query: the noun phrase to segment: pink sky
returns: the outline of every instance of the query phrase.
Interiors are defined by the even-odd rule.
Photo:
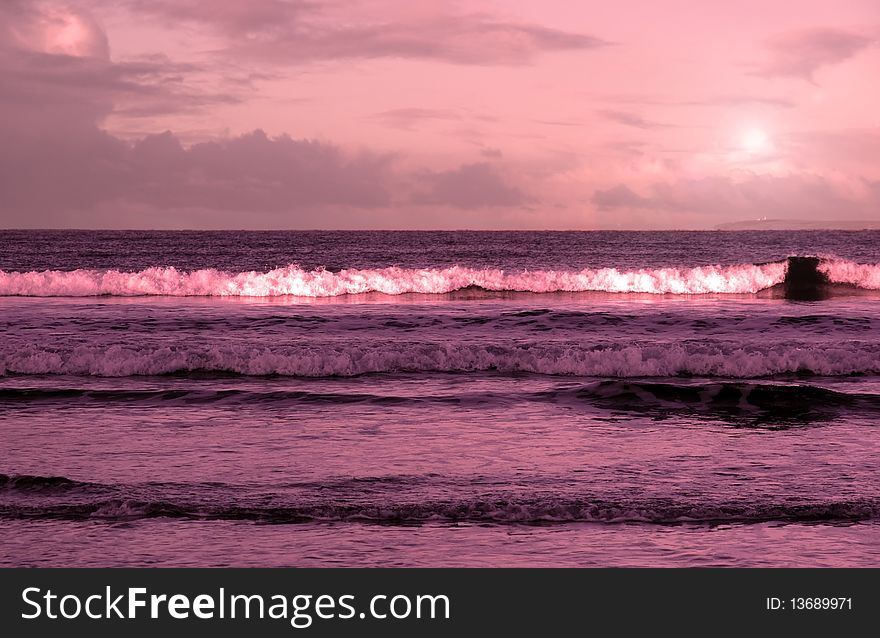
[[[875,0],[658,2],[533,0],[450,2],[387,0],[337,3],[314,0],[80,0],[74,3],[3,0],[0,4],[0,227],[159,228],[696,228],[760,218],[880,224],[880,5]]]

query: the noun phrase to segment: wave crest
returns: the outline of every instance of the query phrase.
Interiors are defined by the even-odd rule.
[[[880,290],[880,264],[861,264],[849,261],[832,258],[821,262],[817,269],[826,275],[832,283],[845,284],[868,290]]]
[[[27,346],[0,351],[0,374],[54,374],[113,377],[201,372],[228,373],[247,376],[348,377],[371,373],[426,372],[520,372],[553,375],[621,377],[668,377],[683,376],[755,378],[794,373],[834,376],[858,374],[880,374],[880,342],[852,341],[838,344],[808,344],[803,342],[749,343],[681,341],[676,343],[632,344],[562,342],[506,344],[427,343],[398,341],[357,344],[330,343],[322,346],[281,346],[267,347],[240,345],[122,346],[78,346],[68,350]]]
[[[73,490],[91,485],[91,484],[73,480],[63,476],[48,476],[13,474],[9,475],[0,473],[0,489],[4,489],[12,491],[39,492],[55,492]]]
[[[764,264],[647,269],[624,271],[614,268],[586,269],[579,271],[536,270],[515,272],[498,269],[476,269],[456,266],[444,268],[409,269],[396,267],[363,270],[349,269],[333,272],[322,269],[307,271],[294,264],[266,272],[229,273],[213,269],[184,272],[172,267],[153,267],[137,272],[91,270],[14,272],[0,271],[0,296],[149,296],[227,296],[272,297],[278,296],[327,297],[375,292],[393,295],[410,293],[441,294],[472,287],[493,291],[509,291],[543,293],[600,291],[615,293],[692,294],[723,293],[754,293],[783,282],[787,265],[782,261]]]

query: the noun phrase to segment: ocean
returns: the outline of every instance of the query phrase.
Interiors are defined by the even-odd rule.
[[[23,566],[876,566],[880,560],[880,232],[294,232],[0,231],[0,565]]]

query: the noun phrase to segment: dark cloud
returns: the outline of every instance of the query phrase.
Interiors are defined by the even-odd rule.
[[[317,9],[317,2],[302,0],[212,0],[207,3],[203,0],[121,0],[120,4],[138,12],[152,16],[172,26],[182,22],[187,22],[211,25],[228,36],[236,38],[246,38],[284,30],[295,26],[305,17],[315,13]]]
[[[132,148],[130,166],[137,185],[147,186],[139,199],[161,206],[172,207],[195,205],[221,209],[243,209],[291,211],[297,206],[342,204],[365,207],[374,207],[388,202],[389,157],[372,154],[347,155],[333,145],[309,140],[297,140],[285,135],[273,138],[259,131],[219,141],[196,144],[186,149],[169,133],[144,139]],[[159,194],[153,184],[168,192]]]
[[[651,201],[647,198],[641,196],[624,184],[619,184],[605,190],[596,190],[593,195],[592,200],[595,205],[601,210],[625,209],[634,208],[650,208],[654,207]]]
[[[828,28],[815,28],[780,34],[766,43],[769,57],[756,69],[755,74],[770,77],[794,77],[813,81],[813,76],[820,68],[844,62],[877,41],[864,34],[840,29]]]
[[[594,36],[531,24],[501,20],[486,14],[439,14],[426,18],[397,20],[378,15],[373,20],[345,22],[334,18],[334,5],[300,1],[268,0],[225,0],[207,3],[193,0],[132,0],[122,3],[132,9],[167,22],[187,21],[210,25],[229,38],[226,52],[236,58],[245,57],[275,64],[295,65],[313,61],[338,59],[405,58],[427,59],[457,64],[490,65],[513,65],[526,63],[542,52],[587,50],[605,46],[610,43]]]
[[[200,90],[184,75],[194,71],[189,65],[177,65],[164,60],[147,60],[116,63],[101,59],[51,54],[19,50],[0,51],[0,80],[4,88],[0,100],[5,110],[16,108],[25,111],[20,114],[30,118],[34,108],[43,111],[63,111],[67,119],[79,112],[80,116],[93,121],[98,120],[113,111],[131,116],[149,116],[167,113],[196,112],[211,106],[241,102],[240,94]]]
[[[517,188],[508,184],[494,165],[484,162],[463,165],[453,170],[434,172],[426,172],[419,176],[419,183],[428,185],[428,190],[420,193],[414,198],[417,203],[448,205],[465,208],[472,208],[498,206],[519,206],[528,202],[529,198]]]
[[[198,91],[194,78],[203,70],[196,66],[176,64],[161,55],[115,62],[106,56],[35,50],[9,38],[0,43],[0,226],[116,226],[167,227],[185,211],[198,211],[198,223],[207,227],[250,225],[249,216],[263,224],[284,226],[321,225],[332,217],[339,226],[357,225],[360,212],[388,208],[403,184],[415,181],[422,195],[416,201],[443,207],[509,205],[525,201],[522,193],[505,182],[496,168],[487,164],[466,165],[454,170],[406,175],[393,169],[391,155],[366,152],[348,153],[333,144],[281,135],[272,138],[260,131],[187,145],[176,134],[141,135],[132,143],[100,129],[108,114],[138,116],[195,111],[207,105],[236,101],[237,96]],[[400,109],[379,114],[378,118],[404,126],[425,119],[458,119],[483,117],[466,111]],[[3,17],[25,24],[44,15],[24,4],[3,4]],[[112,210],[128,212],[115,218]],[[9,20],[1,28],[11,32]]]
[[[88,12],[78,10],[72,5],[55,6],[29,0],[3,0],[0,4],[0,46],[7,50],[19,48],[30,49],[35,44],[44,48],[50,53],[109,59],[109,45],[106,35],[98,24]],[[75,31],[78,35],[77,39],[63,38],[52,39],[45,37],[47,33],[53,31],[59,32],[66,29]]]
[[[81,12],[64,13],[59,9],[48,6],[11,2],[0,6],[0,113],[9,129],[36,127],[67,127],[77,123],[86,127],[97,123],[112,112],[132,117],[151,116],[168,113],[197,112],[210,106],[240,102],[245,90],[222,92],[200,89],[196,79],[203,70],[196,65],[175,63],[161,54],[118,62],[111,60],[106,50],[106,37],[89,15]],[[53,46],[41,35],[48,25],[73,20],[81,27],[85,36],[70,50]]]
[[[145,204],[160,210],[199,208],[215,210],[286,213],[295,216],[300,208],[332,205],[370,208],[389,203],[390,158],[365,154],[350,156],[329,144],[281,136],[272,139],[259,131],[223,140],[185,147],[169,132],[144,138],[131,145],[96,129],[82,129],[78,135],[67,129],[61,137],[28,139],[29,149],[4,147],[0,152],[0,189],[4,194],[0,209],[4,222],[21,222],[42,215],[48,220],[64,211],[84,211],[108,203]]]
[[[514,65],[527,63],[540,52],[593,49],[609,44],[595,37],[532,25],[492,21],[482,17],[465,16],[450,18],[441,18],[415,23],[393,23],[335,28],[310,28],[278,35],[255,42],[245,42],[231,48],[232,52],[282,64],[296,64],[314,60],[348,58],[406,58],[429,59],[451,63],[470,65]]]

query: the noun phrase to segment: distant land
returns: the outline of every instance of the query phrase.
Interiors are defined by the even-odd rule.
[[[716,230],[870,230],[880,229],[880,219],[875,221],[865,220],[809,220],[787,219],[759,219],[755,220],[746,220],[716,225]]]

